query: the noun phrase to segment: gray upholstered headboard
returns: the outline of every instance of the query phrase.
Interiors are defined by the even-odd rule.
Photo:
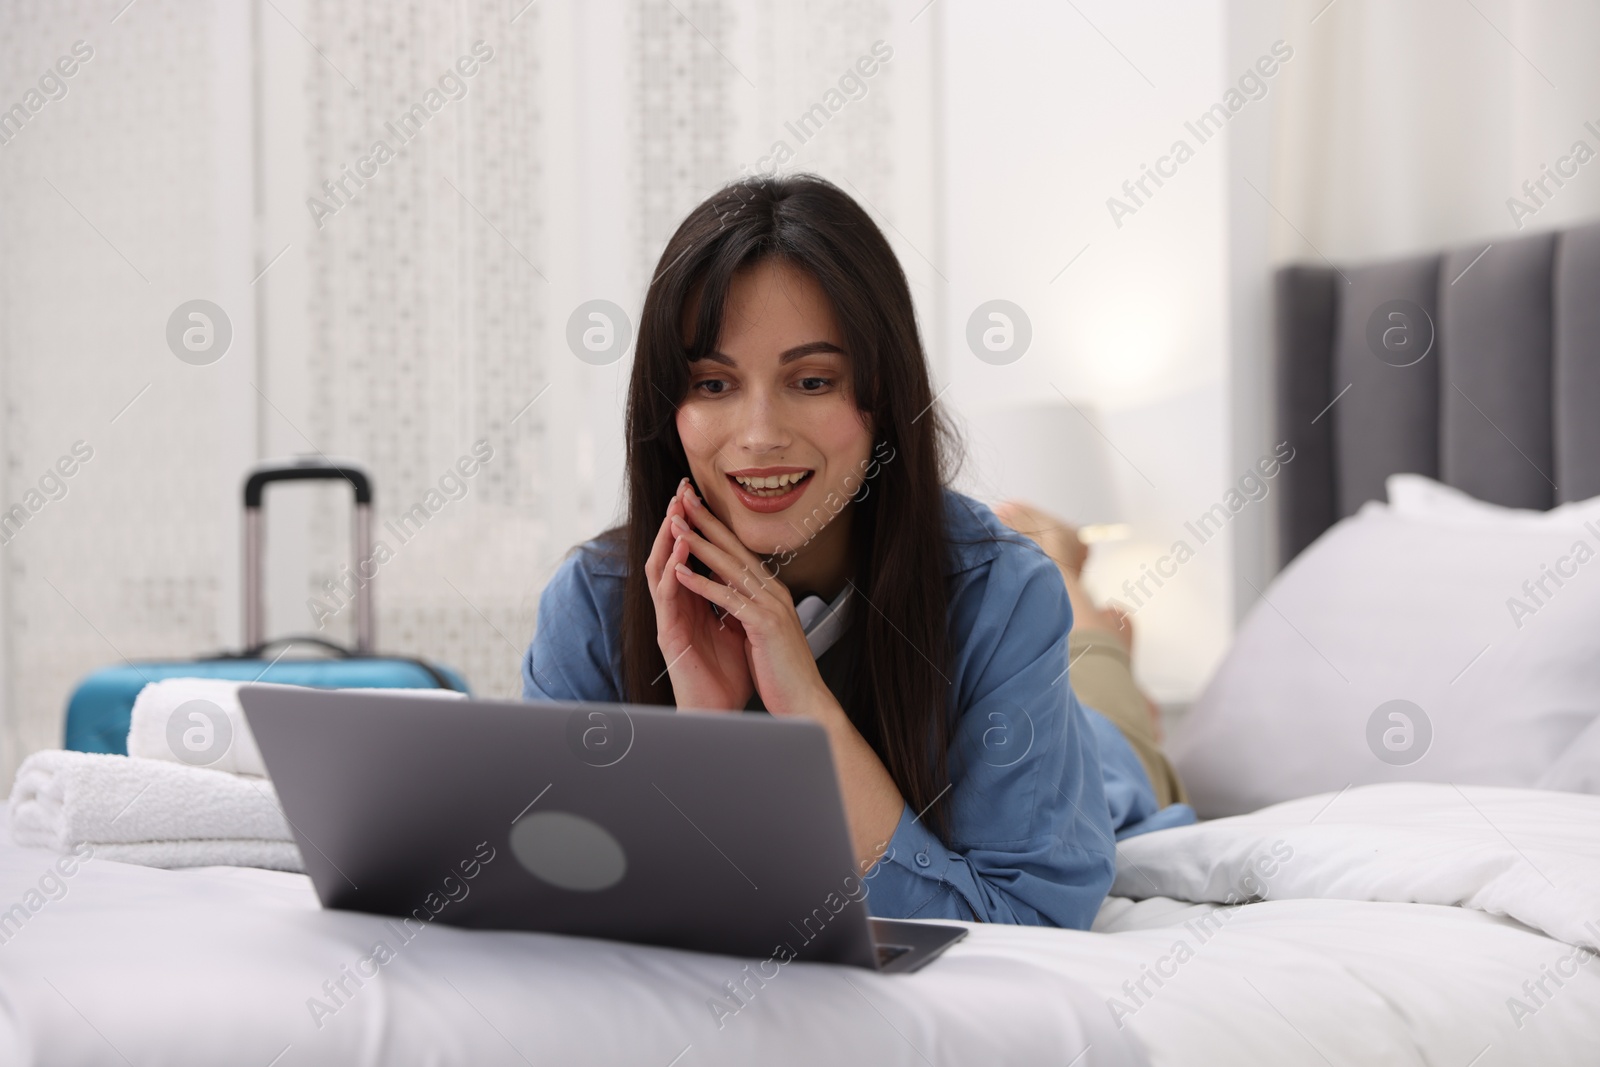
[[[1278,440],[1290,441],[1297,452],[1280,476],[1280,551],[1285,564],[1331,525],[1371,499],[1384,500],[1384,479],[1393,472],[1423,473],[1485,500],[1508,506],[1543,509],[1600,494],[1600,229],[1600,225],[1496,241],[1425,256],[1351,266],[1297,265],[1280,268],[1275,279],[1275,358]]]

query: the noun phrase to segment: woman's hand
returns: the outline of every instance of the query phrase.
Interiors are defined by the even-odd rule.
[[[741,627],[750,673],[768,711],[779,716],[807,716],[825,727],[838,775],[853,847],[863,876],[883,857],[906,804],[887,769],[853,724],[820,675],[788,588],[774,576],[769,577],[761,559],[753,553],[688,489],[680,493],[686,516],[669,510],[668,523],[675,537],[667,579],[675,578],[684,588],[680,595],[723,608],[730,628]],[[707,564],[720,581],[699,575],[678,559],[686,550]]]
[[[673,523],[685,523],[685,494],[693,494],[686,477],[671,501],[644,568],[656,613],[658,644],[664,657],[678,708],[742,711],[755,689],[747,658],[745,633],[739,621],[729,614],[719,619],[706,599],[686,591],[675,568],[687,565],[690,545],[676,533]]]
[[[724,620],[742,629],[750,676],[768,711],[775,715],[806,715],[820,719],[843,718],[843,711],[821,677],[789,591],[765,566],[700,500],[690,488],[681,495],[686,515],[669,514],[668,523],[677,539],[671,565],[677,581],[703,605],[712,602],[724,610]],[[706,564],[720,581],[697,574],[677,558],[683,548]]]

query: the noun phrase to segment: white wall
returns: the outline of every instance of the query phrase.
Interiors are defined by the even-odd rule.
[[[1229,72],[1244,71],[1281,40],[1293,54],[1271,82],[1268,96],[1230,121],[1227,198],[1227,276],[1229,307],[1229,445],[1233,468],[1242,469],[1280,442],[1274,423],[1272,364],[1272,262],[1270,241],[1275,218],[1273,176],[1274,133],[1284,109],[1286,86],[1312,46],[1309,17],[1291,25],[1282,0],[1229,0],[1227,46]],[[1278,495],[1272,494],[1258,506],[1241,513],[1235,522],[1231,582],[1234,620],[1241,619],[1276,572],[1278,561],[1277,514]]]

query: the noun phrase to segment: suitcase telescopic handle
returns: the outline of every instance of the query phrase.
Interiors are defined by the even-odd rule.
[[[263,596],[263,536],[261,512],[264,489],[269,483],[287,481],[346,481],[353,490],[355,512],[352,527],[353,568],[356,572],[356,652],[371,653],[375,647],[373,599],[370,584],[359,572],[361,562],[371,556],[371,508],[373,496],[370,477],[359,467],[331,462],[319,457],[309,457],[288,462],[263,465],[251,471],[244,484],[243,608],[244,647],[259,647],[265,639],[265,606]]]

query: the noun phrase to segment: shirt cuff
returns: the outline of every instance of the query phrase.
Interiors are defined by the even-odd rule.
[[[903,806],[900,820],[888,843],[883,856],[864,879],[868,889],[867,905],[871,914],[887,918],[937,918],[973,920],[978,918],[978,911],[946,876],[962,860],[949,851],[933,831],[921,823],[908,805]]]
[[[941,840],[919,819],[908,804],[903,804],[902,813],[882,862],[893,863],[916,875],[938,881],[943,879],[952,861],[950,853]]]

